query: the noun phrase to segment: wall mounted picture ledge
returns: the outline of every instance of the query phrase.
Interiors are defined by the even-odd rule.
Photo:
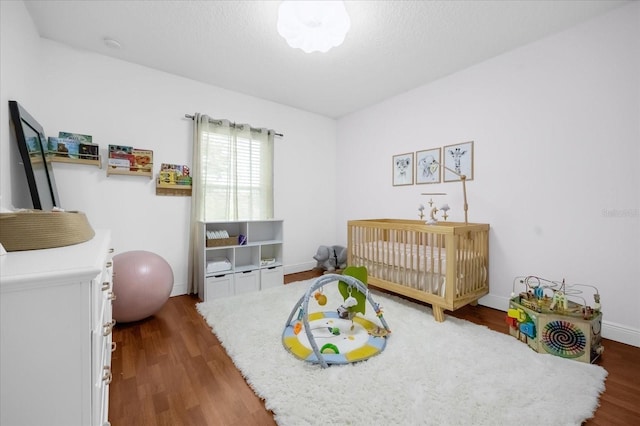
[[[399,154],[392,157],[392,182],[393,186],[413,185],[414,153]]]
[[[425,150],[416,152],[416,157],[415,178],[416,184],[422,184],[441,183],[440,167],[439,166],[441,162],[441,148],[435,148],[433,149]]]
[[[443,178],[443,182],[450,182],[459,181],[460,179],[459,175],[465,175],[467,181],[474,179],[474,142],[472,141],[445,146],[443,152],[444,159]],[[448,168],[455,171],[458,175],[446,169]]]

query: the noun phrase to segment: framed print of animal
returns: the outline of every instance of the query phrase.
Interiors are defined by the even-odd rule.
[[[440,183],[441,181],[440,173],[441,153],[441,148],[432,149],[416,152],[416,184],[421,184]]]
[[[473,180],[474,174],[474,142],[472,141],[462,143],[453,145],[445,146],[443,151],[444,161],[444,166],[454,171],[460,175],[465,175],[467,180]],[[459,181],[460,177],[443,167],[443,182]]]
[[[396,155],[392,157],[393,186],[413,185],[413,168],[414,152]]]

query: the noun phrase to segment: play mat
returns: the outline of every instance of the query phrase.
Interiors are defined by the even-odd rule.
[[[348,275],[327,274],[316,279],[294,306],[286,323],[282,336],[283,345],[288,351],[301,360],[319,364],[324,368],[331,364],[345,364],[365,360],[384,351],[390,330],[379,306],[373,299],[366,286],[358,279]],[[309,312],[309,300],[314,299],[322,308],[327,302],[327,298],[323,291],[324,286],[337,281],[339,290],[344,300],[334,311]],[[378,322],[358,315],[365,313],[366,301],[373,308]]]

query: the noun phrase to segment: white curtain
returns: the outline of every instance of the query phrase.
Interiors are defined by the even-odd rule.
[[[192,191],[189,266],[189,293],[197,293],[197,282],[203,277],[204,261],[199,254],[198,226],[200,221],[221,221],[263,219],[273,218],[273,154],[274,130],[256,129],[247,124],[237,124],[224,120],[215,120],[205,115],[196,113],[194,117],[194,132],[192,168]]]

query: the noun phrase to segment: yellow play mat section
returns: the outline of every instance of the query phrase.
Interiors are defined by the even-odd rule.
[[[320,364],[324,368],[332,364],[345,364],[365,360],[380,353],[384,350],[390,330],[379,306],[373,299],[367,288],[359,279],[349,275],[327,274],[317,278],[294,306],[284,328],[282,339],[284,347],[297,358],[308,362]],[[314,299],[322,307],[328,302],[323,290],[324,285],[337,282],[339,291],[345,301],[333,311],[309,312],[309,300]],[[377,318],[371,319],[358,315],[358,313],[364,314],[367,301],[374,310]]]

